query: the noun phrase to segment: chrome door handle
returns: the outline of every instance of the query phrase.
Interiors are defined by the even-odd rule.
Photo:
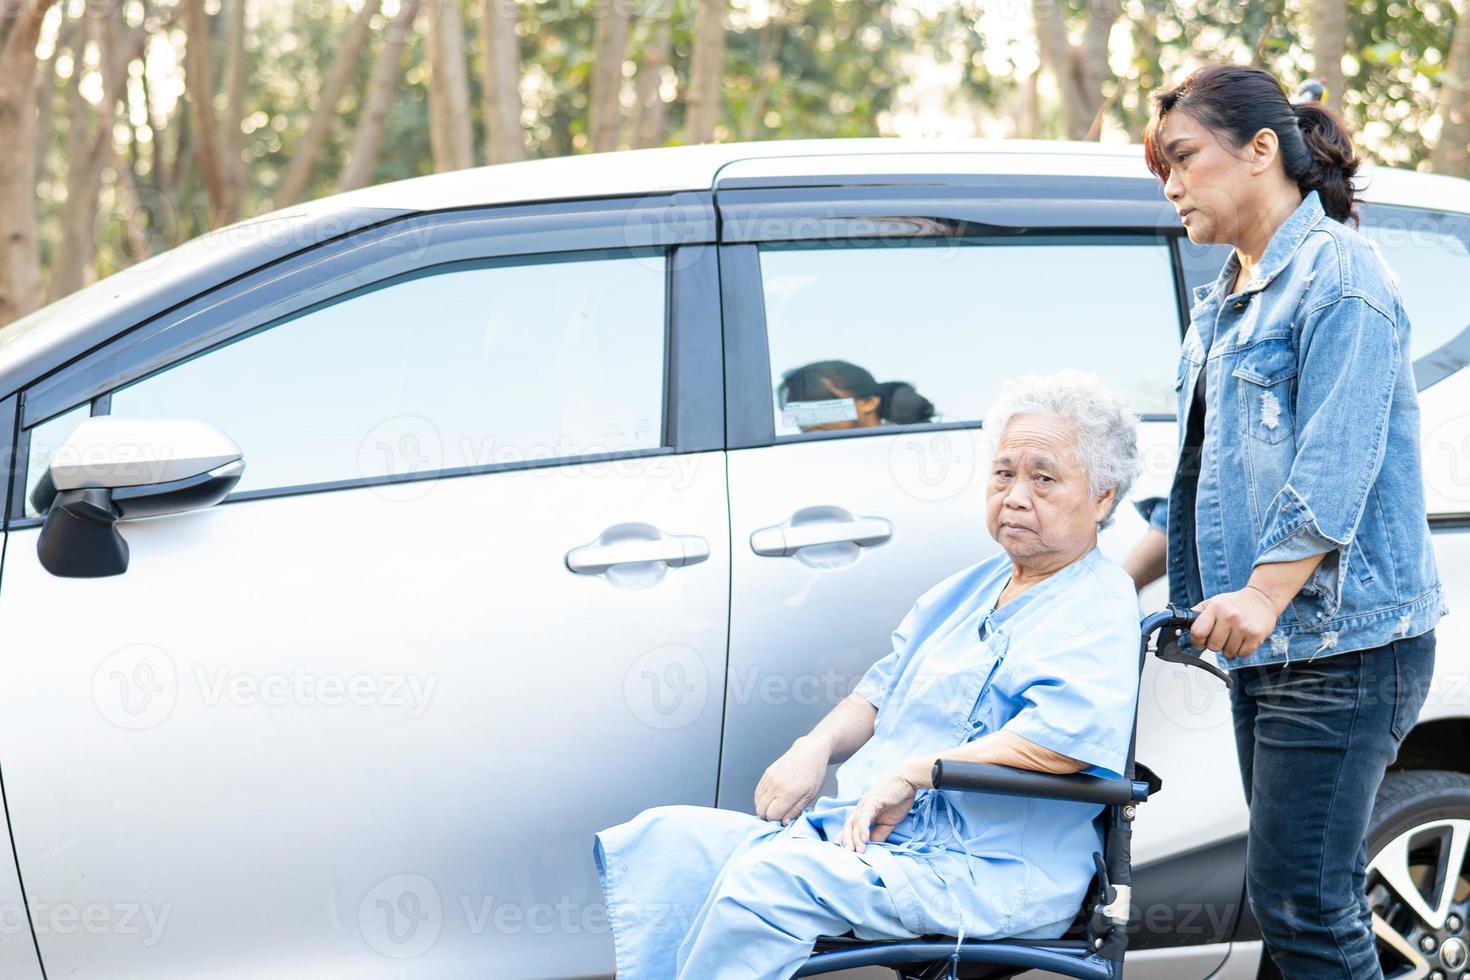
[[[775,557],[786,557],[795,554],[800,548],[823,544],[842,543],[854,543],[864,547],[881,544],[892,536],[892,524],[884,518],[864,517],[847,521],[794,525],[779,525],[758,529],[751,534],[750,541],[752,549],[756,554]]]
[[[573,572],[583,574],[600,574],[617,565],[662,561],[673,567],[680,567],[704,561],[710,556],[708,541],[699,535],[668,535],[655,540],[626,540],[609,543],[594,543],[570,549],[565,556],[566,565]]]

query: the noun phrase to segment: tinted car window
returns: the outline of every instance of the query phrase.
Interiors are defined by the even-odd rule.
[[[113,415],[194,417],[211,422],[235,439],[245,453],[246,469],[237,492],[369,478],[414,476],[440,470],[656,448],[661,445],[665,332],[665,270],[662,256],[619,256],[446,267],[400,279],[323,304],[115,391],[110,408]]]
[[[1399,281],[1404,306],[1410,321],[1410,345],[1420,389],[1421,428],[1427,511],[1432,515],[1470,514],[1470,417],[1464,412],[1470,398],[1470,284],[1470,216],[1395,208],[1368,208],[1362,230],[1374,242]]]
[[[1054,238],[998,241],[974,240],[768,244],[760,249],[777,437],[826,428],[979,420],[1004,378],[1077,366],[1095,371],[1111,382],[1138,412],[1172,415],[1181,323],[1169,248],[1158,239],[1067,240]]]

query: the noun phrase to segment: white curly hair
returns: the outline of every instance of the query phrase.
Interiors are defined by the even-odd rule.
[[[1101,378],[1091,373],[1078,370],[1063,370],[1048,374],[1029,374],[1007,380],[984,415],[983,426],[990,435],[993,451],[1012,416],[1027,414],[1060,416],[1075,431],[1077,456],[1088,476],[1090,496],[1096,497],[1109,488],[1116,489],[1111,510],[1098,525],[1099,529],[1112,525],[1117,505],[1124,500],[1142,468],[1138,444],[1139,419]]]

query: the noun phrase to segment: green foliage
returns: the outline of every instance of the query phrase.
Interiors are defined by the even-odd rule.
[[[730,0],[717,139],[881,136],[914,71],[938,66],[957,78],[946,108],[975,124],[1012,125],[1035,62],[1029,9],[1022,0],[1005,0],[1010,36],[997,41],[982,34],[984,0]],[[1306,1],[1125,0],[1112,37],[1116,75],[1104,84],[1106,138],[1139,138],[1150,113],[1150,95],[1204,60],[1248,61],[1259,45],[1262,62],[1292,88],[1312,71]],[[630,3],[633,20],[625,76],[645,64],[653,16],[668,16],[672,47],[663,89],[680,94],[665,106],[665,143],[681,143],[696,0],[519,0],[525,138],[533,158],[586,151],[588,94],[596,21],[612,2]],[[1456,16],[1456,0],[1348,0],[1345,113],[1366,155],[1396,166],[1425,166],[1432,147],[1430,127],[1440,86],[1458,83],[1445,64]],[[247,0],[246,215],[268,210],[356,11],[341,0]],[[149,79],[156,115],[168,119],[161,137],[163,173],[156,173],[134,82],[132,124],[143,140],[126,151],[144,213],[126,215],[110,175],[104,179],[96,268],[103,274],[136,259],[124,246],[124,218],[144,228],[152,252],[208,230],[212,223],[192,150],[177,155],[180,133],[191,127],[184,100],[176,100],[185,38],[177,0],[121,0],[128,23],[150,25],[154,46],[172,47],[174,58],[150,58],[173,74]],[[427,54],[422,15],[406,49],[373,180],[386,181],[433,171],[427,119]],[[335,191],[360,119],[372,67],[396,3],[386,0],[333,119],[305,195],[308,199]],[[49,106],[54,123],[39,186],[43,266],[55,256],[66,175],[67,81],[61,79]],[[476,158],[483,161],[482,60],[478,36],[479,1],[462,0]],[[1061,0],[1074,40],[1098,0]],[[219,1],[210,0],[217,86],[224,67]],[[1038,135],[1059,135],[1058,107],[1043,97]]]

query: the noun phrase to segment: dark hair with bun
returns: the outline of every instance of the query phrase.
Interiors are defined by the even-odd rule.
[[[1171,173],[1161,146],[1159,132],[1166,114],[1177,109],[1187,112],[1212,131],[1227,136],[1234,147],[1242,147],[1263,128],[1275,131],[1285,172],[1304,193],[1317,189],[1324,211],[1339,222],[1358,224],[1357,194],[1351,181],[1361,163],[1342,119],[1320,102],[1291,103],[1281,83],[1269,72],[1252,66],[1212,65],[1195,69],[1179,84],[1154,96],[1155,111],[1144,132],[1144,148],[1147,167],[1163,181]]]
[[[934,405],[915,390],[911,383],[899,381],[877,383],[870,371],[844,360],[827,360],[808,364],[785,372],[777,391],[779,402],[783,406],[789,401],[827,400],[836,397],[862,397],[879,396],[878,416],[896,425],[930,421],[934,413]],[[835,396],[831,388],[849,393],[845,396]]]

